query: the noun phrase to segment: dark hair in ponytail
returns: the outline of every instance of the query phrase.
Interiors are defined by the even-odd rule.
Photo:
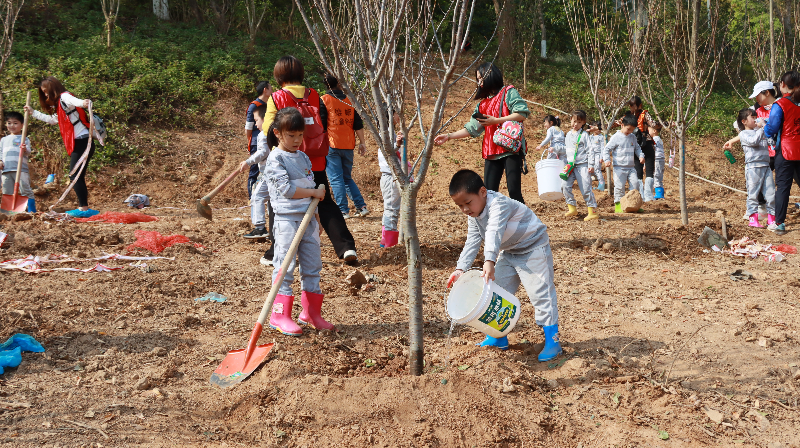
[[[546,115],[544,119],[544,121],[548,123],[552,126],[559,126],[560,128],[561,122],[561,121],[559,117],[551,115]]]
[[[303,131],[305,127],[305,122],[303,117],[297,108],[291,107],[287,107],[278,111],[275,116],[274,120],[268,129],[266,139],[270,148],[278,147],[279,141],[275,133],[276,130],[282,133],[285,132],[292,132]]]
[[[783,74],[780,81],[793,91],[790,94],[790,99],[796,103],[800,103],[800,74],[797,70],[793,70]]]
[[[742,131],[746,130],[743,121],[747,120],[748,117],[753,116],[757,116],[756,110],[749,108],[744,108],[739,111],[737,118],[737,127]]]

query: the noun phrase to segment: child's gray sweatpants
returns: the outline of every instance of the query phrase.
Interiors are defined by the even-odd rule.
[[[499,256],[495,265],[495,281],[497,285],[515,294],[521,283],[524,287],[535,310],[535,319],[537,324],[541,326],[554,325],[558,323],[557,297],[554,282],[553,256],[549,243],[538,247],[527,253],[521,254],[510,254],[504,251]]]
[[[760,192],[767,201],[766,205],[768,214],[775,215],[775,196],[776,188],[772,172],[769,166],[753,167],[745,165],[745,170],[747,193],[746,207],[748,216],[758,212],[758,198]]]
[[[639,181],[634,167],[619,167],[615,166],[613,169],[614,183],[614,199],[615,203],[620,201],[625,194],[625,185],[627,180],[629,186],[629,190],[639,190]]]
[[[14,195],[14,188],[16,177],[16,171],[4,173],[2,175],[2,194],[9,195]],[[33,198],[34,196],[33,192],[30,186],[30,174],[27,172],[20,172],[20,180],[19,195],[24,197]]]
[[[385,230],[395,231],[398,229],[397,225],[401,203],[401,193],[398,184],[394,179],[393,175],[388,173],[381,173],[380,183],[383,199],[383,205],[384,209],[383,213],[382,224]]]
[[[320,272],[322,267],[319,229],[319,225],[315,218],[312,218],[299,245],[295,259],[290,264],[279,290],[279,294],[286,295],[293,295],[292,284],[294,277],[293,273],[298,261],[302,290],[313,293],[321,293],[320,284]],[[278,273],[302,220],[293,220],[277,219],[274,223],[274,251],[272,280],[273,284],[277,278]]]
[[[266,205],[269,201],[269,192],[265,176],[262,173],[258,178],[251,193],[251,218],[252,224],[256,227],[265,227],[266,219],[265,220],[266,209]]]
[[[655,160],[654,171],[654,188],[663,188],[663,178],[665,166],[665,159],[661,158]]]
[[[575,206],[577,205],[573,192],[573,186],[576,181],[583,197],[586,203],[587,207],[596,207],[597,205],[595,198],[592,191],[592,186],[591,177],[588,171],[589,167],[587,163],[575,165],[572,172],[568,177],[566,181],[562,181],[562,192],[566,199],[567,204]]]
[[[595,163],[594,170],[594,174],[598,180],[598,184],[605,184],[604,173],[603,174],[604,169],[602,161],[599,160],[599,155],[596,155],[597,160]]]

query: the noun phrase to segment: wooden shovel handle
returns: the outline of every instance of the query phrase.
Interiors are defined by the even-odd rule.
[[[27,110],[30,106],[31,93],[29,90],[27,93],[26,104],[27,107],[24,114],[24,119],[22,132],[21,137],[21,145],[25,144],[25,141],[27,136],[27,132],[29,121],[29,114]],[[19,181],[20,183],[22,164],[23,166],[24,153],[20,151],[16,174],[15,181],[15,186],[13,194],[14,202],[16,202],[16,198],[19,194]]]
[[[320,199],[314,198],[309,206],[299,227],[285,256],[276,280],[273,282],[260,314],[257,322],[262,325],[264,324],[273,304],[290,264],[294,260],[296,252],[310,222],[313,217]],[[324,191],[325,186],[321,184],[316,188]]]
[[[206,202],[211,200],[215,196],[233,180],[241,172],[238,168],[233,172],[221,183],[212,191],[202,198]]]

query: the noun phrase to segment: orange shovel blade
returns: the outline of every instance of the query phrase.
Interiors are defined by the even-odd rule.
[[[22,196],[6,195],[2,195],[2,199],[0,203],[0,209],[7,211],[19,213],[24,212],[27,210],[28,197]]]
[[[264,360],[270,352],[274,345],[273,343],[270,343],[262,345],[256,346],[249,360],[246,359],[246,355],[247,349],[242,349],[230,351],[218,367],[213,373],[210,379],[211,384],[224,388],[230,387],[239,383],[248,377]]]

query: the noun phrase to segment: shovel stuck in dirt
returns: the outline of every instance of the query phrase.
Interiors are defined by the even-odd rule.
[[[311,219],[313,219],[314,213],[320,200],[314,197],[293,239],[289,249],[278,272],[278,276],[272,285],[250,337],[246,349],[231,350],[211,376],[210,383],[223,388],[234,386],[248,377],[264,360],[275,344],[256,345],[262,332],[263,326],[271,309],[290,264],[295,257],[296,252]],[[317,189],[324,190],[324,185],[319,185]],[[198,202],[198,212],[200,207]]]
[[[213,220],[212,215],[212,210],[209,204],[213,197],[215,196],[235,178],[240,172],[239,168],[234,171],[227,178],[212,191],[197,201],[196,208],[199,215],[209,220]]]
[[[0,203],[0,209],[7,212],[21,213],[26,211],[28,203],[28,197],[20,195],[19,187],[24,156],[21,150],[17,164],[17,168],[13,193],[10,195],[3,194]],[[23,127],[21,135],[21,145],[25,144],[29,120],[29,115],[26,108],[24,116]],[[26,106],[30,106],[31,91],[27,92]]]

